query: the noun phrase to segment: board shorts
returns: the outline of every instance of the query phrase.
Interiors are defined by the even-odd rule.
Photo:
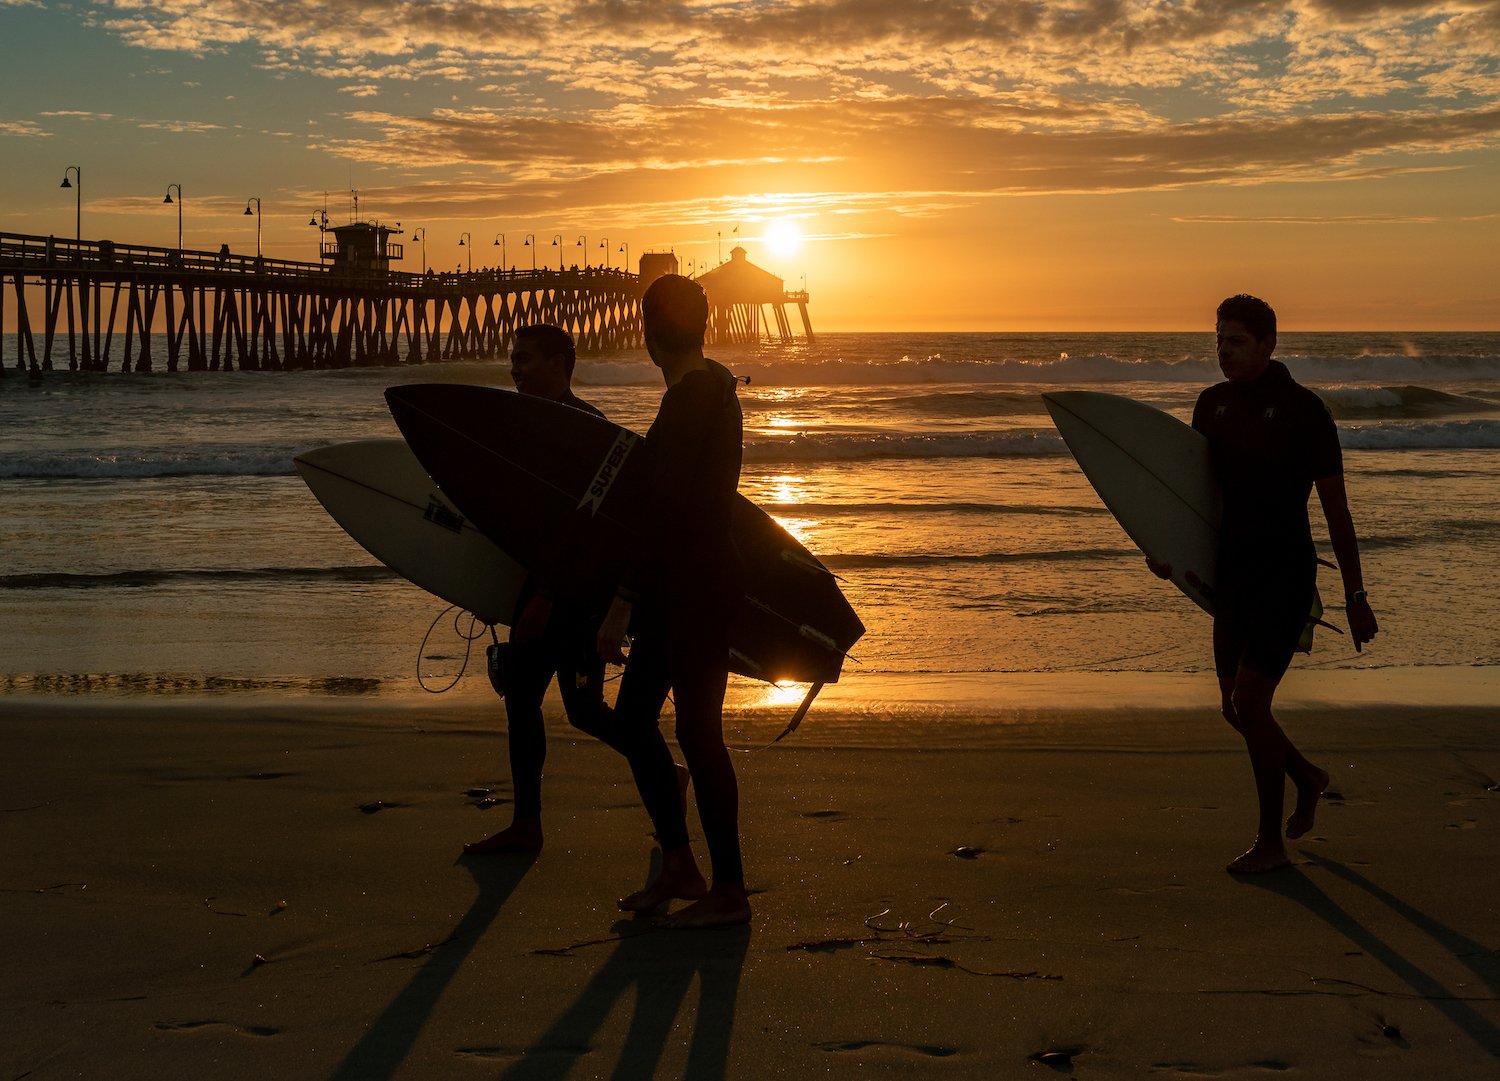
[[[1221,595],[1215,598],[1213,645],[1216,674],[1221,681],[1233,681],[1241,665],[1275,682],[1280,680],[1288,668],[1304,631],[1315,594],[1315,583],[1293,582],[1248,593]]]

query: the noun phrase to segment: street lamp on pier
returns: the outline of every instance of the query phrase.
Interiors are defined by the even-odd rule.
[[[175,202],[172,197],[172,189],[177,188],[177,198],[176,202],[178,222],[177,249],[180,256],[183,249],[183,224],[182,220],[183,212],[182,208],[183,196],[180,184],[169,184],[166,189],[166,194],[164,200],[164,205],[171,205]]]
[[[423,274],[427,274],[427,263],[425,251],[425,246],[426,232],[425,227],[419,227],[413,230],[412,235],[413,241],[419,241],[421,245],[422,257]]]
[[[467,248],[468,272],[472,274],[472,236],[470,232],[466,231],[461,234],[458,244],[458,246]]]
[[[622,265],[622,269],[629,274],[629,247],[628,242],[622,244],[618,250],[624,254],[624,261]]]
[[[583,254],[583,269],[588,270],[587,254],[588,250],[586,236],[580,235],[576,246],[582,250]]]
[[[309,225],[319,228],[319,246],[318,257],[320,261],[324,258],[324,237],[328,228],[328,216],[326,208],[320,212],[315,212],[309,221]]]
[[[497,234],[493,245],[499,245],[502,249],[502,254],[500,262],[500,268],[503,272],[507,267],[505,237],[503,232]]]
[[[603,237],[599,245],[600,249],[605,252],[604,258],[603,269],[609,270],[609,258],[608,237]]]
[[[554,234],[552,245],[559,248],[559,271],[563,271],[563,249],[561,244],[562,234]]]
[[[530,233],[526,235],[523,245],[531,249],[531,256],[532,272],[535,273],[536,269],[535,233]]]
[[[250,203],[254,203],[255,207],[254,212],[257,222],[257,261],[262,258],[262,222],[261,199],[257,197],[248,197],[244,217],[252,214]]]
[[[66,167],[64,177],[60,185],[61,189],[75,188],[75,239],[81,242],[81,167],[76,165]],[[70,182],[68,176],[69,171],[73,173],[77,182],[76,186]]]

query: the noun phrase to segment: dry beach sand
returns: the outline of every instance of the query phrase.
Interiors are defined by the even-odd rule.
[[[1295,846],[1292,870],[1246,881],[1221,870],[1249,839],[1253,801],[1245,755],[1205,702],[1199,677],[1196,707],[1018,708],[951,718],[858,712],[831,698],[790,741],[738,756],[755,921],[750,928],[674,933],[620,917],[612,901],[649,874],[650,840],[623,763],[603,746],[571,737],[551,705],[546,849],[538,858],[459,859],[460,847],[509,821],[501,726],[493,699],[0,697],[0,927],[0,1078],[325,1079],[1071,1077],[1086,1078],[1494,1078],[1500,1071],[1500,937],[1496,711],[1478,706],[1293,706],[1283,720],[1335,780],[1312,836]],[[732,725],[739,746],[759,746],[777,725],[743,714]],[[923,739],[939,729],[975,738]]]

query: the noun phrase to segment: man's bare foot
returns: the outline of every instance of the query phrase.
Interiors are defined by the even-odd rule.
[[[1312,828],[1318,803],[1330,780],[1329,775],[1324,771],[1315,767],[1306,782],[1296,784],[1297,794],[1296,807],[1286,823],[1286,836],[1290,839],[1300,838]]]
[[[540,818],[516,819],[508,828],[482,840],[466,844],[463,851],[467,855],[489,855],[522,852],[539,852],[543,846],[543,836]]]
[[[704,896],[709,890],[688,844],[662,851],[661,869],[656,878],[645,888],[620,899],[617,904],[622,911],[642,913],[653,912],[673,899],[695,900]]]
[[[1253,847],[1229,863],[1226,869],[1230,874],[1259,874],[1275,871],[1290,865],[1290,860],[1283,845],[1265,846],[1258,842]]]
[[[692,929],[742,925],[750,921],[752,912],[743,884],[737,882],[731,885],[717,883],[700,899],[671,915],[658,918],[657,923],[663,927],[675,929]]]

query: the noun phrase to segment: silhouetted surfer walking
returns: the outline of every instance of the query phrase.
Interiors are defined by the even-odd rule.
[[[543,844],[541,792],[546,743],[542,704],[549,685],[555,674],[566,715],[572,725],[623,752],[603,696],[604,665],[595,648],[595,634],[607,597],[580,595],[576,583],[528,578],[511,622],[510,641],[500,649],[504,670],[501,677],[508,731],[508,754],[514,792],[512,825],[464,848],[470,856],[540,850]],[[603,418],[603,412],[574,394],[570,382],[577,358],[574,343],[568,332],[552,324],[534,324],[517,329],[511,353],[511,375],[518,392],[566,405]]]
[[[1244,737],[1253,770],[1260,809],[1255,844],[1227,866],[1231,873],[1260,873],[1288,865],[1282,825],[1285,779],[1290,776],[1297,791],[1296,807],[1285,823],[1285,837],[1296,839],[1312,828],[1317,804],[1329,781],[1328,773],[1306,760],[1275,720],[1271,703],[1310,616],[1316,589],[1316,556],[1306,509],[1312,489],[1317,489],[1345,589],[1350,632],[1357,651],[1379,631],[1364,589],[1358,543],[1347,501],[1340,446],[1334,421],[1320,398],[1293,380],[1285,365],[1271,359],[1276,343],[1276,314],[1265,301],[1243,294],[1224,300],[1217,310],[1217,357],[1226,381],[1202,391],[1194,410],[1192,426],[1206,436],[1224,500],[1214,598],[1213,648],[1225,719]],[[1171,568],[1151,567],[1160,576]]]
[[[668,388],[646,437],[655,463],[647,531],[598,633],[598,650],[607,661],[622,662],[625,634],[635,632],[615,708],[636,782],[664,853],[662,871],[650,885],[618,902],[625,911],[651,912],[678,898],[694,902],[663,921],[679,928],[746,923],[752,915],[744,886],[739,834],[737,781],[722,733],[722,710],[728,674],[728,629],[743,596],[742,573],[730,533],[730,515],[737,488],[742,452],[742,418],[733,375],[702,354],[709,308],[701,287],[685,277],[670,274],[654,280],[641,299],[645,343]],[[690,847],[678,774],[657,721],[669,690],[676,706],[676,736],[690,771],[712,867],[712,884],[705,883]]]

